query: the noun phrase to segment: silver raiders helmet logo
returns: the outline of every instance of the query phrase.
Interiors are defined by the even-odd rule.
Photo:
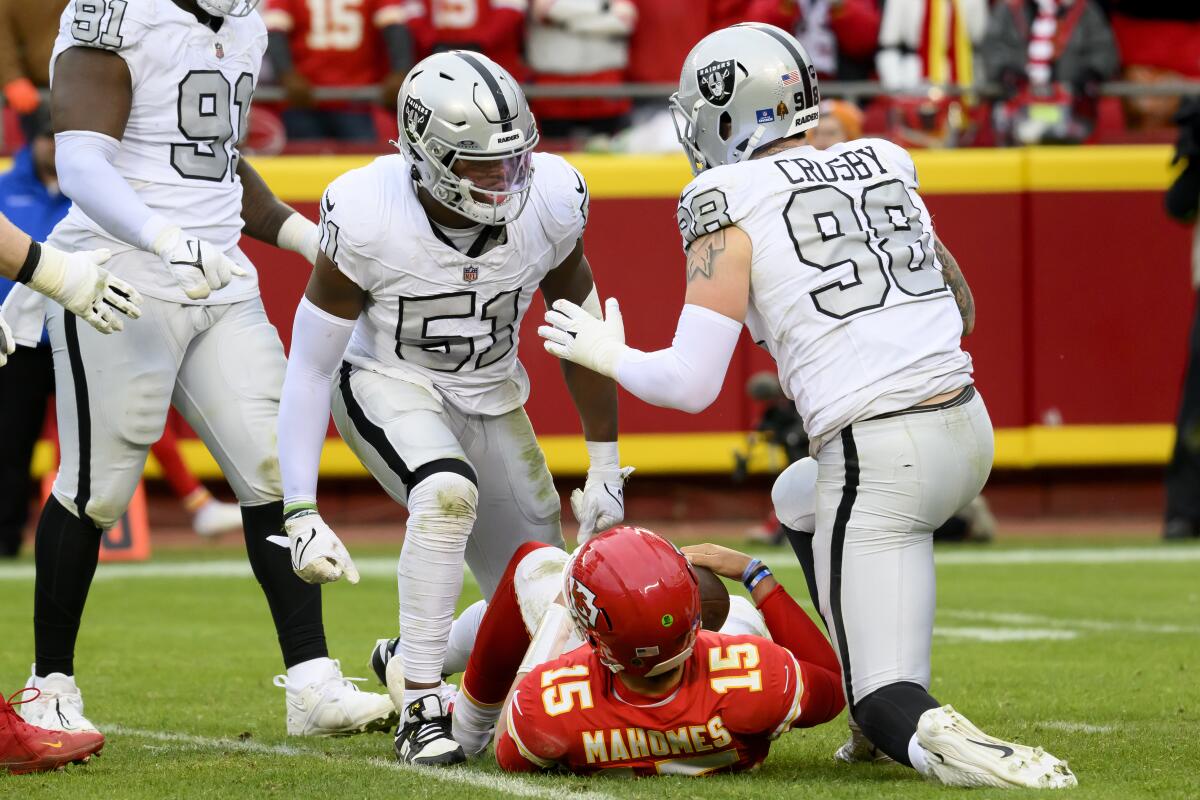
[[[731,60],[713,61],[706,66],[696,71],[700,94],[711,104],[720,107],[727,105],[733,95],[735,80],[735,62]]]
[[[431,119],[431,109],[427,107],[417,98],[411,96],[405,99],[403,114],[403,123],[404,131],[411,141],[417,141],[424,133]]]

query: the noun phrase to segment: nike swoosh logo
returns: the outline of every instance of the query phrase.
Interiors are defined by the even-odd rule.
[[[53,742],[43,742],[45,741],[39,743],[55,749],[60,749],[64,746],[62,742],[51,743]]]
[[[604,488],[607,494],[611,497],[619,504],[623,504],[623,489],[618,489],[617,494],[613,493],[607,484],[605,483]]]
[[[303,562],[303,555],[307,548],[315,538],[316,533],[315,529],[310,531],[310,536],[307,541],[303,542],[302,547],[299,539],[297,542],[297,548],[295,556],[295,563],[298,568]]]
[[[995,750],[1001,753],[1001,758],[1011,757],[1015,752],[1012,748],[1005,746],[986,743],[968,739],[967,741],[980,746]]]
[[[576,174],[577,185],[576,189],[577,193],[584,194],[586,191],[585,186],[580,175]]]
[[[187,245],[192,261],[170,261],[172,265],[190,266],[203,271],[203,265],[201,255],[199,248],[195,240],[187,240]]]

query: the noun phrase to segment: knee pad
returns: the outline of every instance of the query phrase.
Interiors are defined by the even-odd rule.
[[[793,530],[811,533],[815,530],[816,486],[818,467],[816,460],[810,457],[806,457],[792,464],[780,474],[773,485],[771,493],[772,501],[776,515],[782,524]]]
[[[462,550],[476,519],[478,499],[478,486],[468,478],[455,472],[434,472],[412,487],[408,496],[409,517],[406,536],[419,536],[424,545],[436,550]]]

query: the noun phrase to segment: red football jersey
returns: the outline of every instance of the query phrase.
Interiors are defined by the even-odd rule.
[[[496,758],[503,768],[514,771],[561,766],[581,775],[619,768],[640,776],[663,774],[695,775],[752,769],[766,758],[771,740],[789,729],[800,715],[804,689],[798,662],[788,650],[760,637],[701,631],[685,668],[682,684],[669,696],[658,699],[639,697],[621,684],[588,644],[534,669],[518,686],[509,711],[506,735],[497,743]]]
[[[357,86],[377,83],[387,71],[387,56],[378,29],[395,24],[408,24],[425,13],[421,0],[266,0],[263,16],[269,30],[288,33],[295,68],[313,84],[319,86]]]
[[[528,8],[528,0],[424,0],[424,13],[412,26],[419,57],[427,56],[436,50],[458,48],[477,50],[484,53],[508,71],[518,80],[525,80],[528,71],[522,60],[525,18]]]

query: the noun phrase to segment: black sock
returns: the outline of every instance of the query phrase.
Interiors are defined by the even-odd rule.
[[[88,592],[97,567],[102,532],[91,523],[73,516],[52,494],[45,505],[36,531],[35,548],[36,573],[34,615],[36,676],[44,677],[52,673],[74,674],[73,658],[76,640]]]
[[[788,541],[802,568],[811,600],[820,616],[820,603],[816,580],[813,547],[814,533],[794,530],[781,524],[782,529]]]
[[[912,766],[908,754],[908,745],[917,728],[917,722],[924,711],[941,706],[926,690],[914,683],[900,682],[878,689],[856,703],[853,709],[853,717],[870,741],[894,760],[907,766]]]
[[[266,596],[276,628],[285,666],[290,667],[303,662],[328,655],[323,625],[320,587],[306,583],[294,574],[291,562],[290,549],[267,541],[267,536],[282,535],[283,502],[276,502],[265,505],[241,507],[247,551],[254,574]]]

